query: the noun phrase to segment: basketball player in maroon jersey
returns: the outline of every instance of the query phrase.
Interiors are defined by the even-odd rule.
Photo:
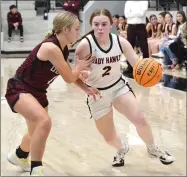
[[[30,171],[31,176],[43,176],[42,164],[42,160],[45,149],[45,144],[51,128],[51,121],[47,110],[48,102],[46,94],[46,90],[58,75],[61,75],[65,82],[72,83],[78,79],[81,71],[91,64],[93,59],[92,57],[82,60],[77,57],[76,60],[76,65],[72,71],[67,63],[67,59],[69,54],[67,45],[75,41],[78,36],[79,30],[79,21],[76,16],[68,12],[62,12],[56,16],[53,22],[53,32],[47,35],[45,40],[43,41],[35,47],[27,58],[17,70],[15,75],[8,80],[6,95],[5,96],[9,105],[13,112],[21,114],[25,118],[29,132],[25,134],[19,147],[14,151],[8,154],[8,161],[13,164],[21,167],[23,171]],[[89,89],[92,96],[92,92],[96,93],[97,91],[93,89]],[[30,151],[31,153],[31,165],[28,156]]]

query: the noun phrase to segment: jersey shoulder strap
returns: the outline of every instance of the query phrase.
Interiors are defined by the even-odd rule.
[[[118,47],[123,54],[123,50],[119,39],[119,36],[116,34],[111,33],[113,41]]]
[[[88,41],[90,49],[90,54],[94,54],[93,53],[96,49],[97,47],[94,40],[92,36],[92,34],[90,34],[88,35],[84,38]]]

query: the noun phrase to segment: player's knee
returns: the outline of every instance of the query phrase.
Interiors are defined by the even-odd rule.
[[[52,124],[50,117],[43,117],[40,121],[39,125],[42,131],[46,133],[47,134],[50,132]]]
[[[136,117],[136,119],[135,117],[133,122],[136,127],[142,126],[146,126],[147,124],[147,122],[145,118],[143,113],[139,113]]]

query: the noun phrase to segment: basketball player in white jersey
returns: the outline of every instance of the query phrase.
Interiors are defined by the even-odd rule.
[[[120,113],[133,123],[136,128],[137,132],[145,144],[149,155],[153,157],[157,157],[164,164],[170,164],[174,162],[174,158],[167,152],[160,149],[155,143],[150,126],[141,112],[137,101],[126,79],[123,78],[120,69],[120,56],[124,53],[133,68],[139,59],[128,41],[121,37],[110,33],[110,31],[112,24],[112,17],[109,11],[105,9],[97,9],[92,14],[90,18],[90,23],[93,29],[94,30],[80,42],[76,49],[76,54],[80,57],[84,57],[90,54],[95,55],[95,60],[88,69],[89,73],[85,81],[77,80],[76,84],[89,95],[91,88],[97,88],[100,92],[100,96],[96,100],[92,97],[88,95],[87,102],[88,106],[97,128],[107,143],[117,149],[117,155],[114,157],[113,166],[117,167],[124,166],[124,155],[128,152],[129,148],[127,144],[121,141],[119,137],[117,136],[113,120],[113,107]]]

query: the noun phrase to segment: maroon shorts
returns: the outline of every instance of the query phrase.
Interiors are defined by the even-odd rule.
[[[30,86],[29,86],[21,81],[17,80],[13,78],[12,78],[8,80],[7,88],[5,96],[8,103],[11,109],[15,114],[17,112],[14,109],[14,107],[16,103],[19,99],[19,97],[20,93],[29,93],[33,95],[37,100],[44,108],[48,106],[48,102],[47,98],[46,91],[40,91]]]

